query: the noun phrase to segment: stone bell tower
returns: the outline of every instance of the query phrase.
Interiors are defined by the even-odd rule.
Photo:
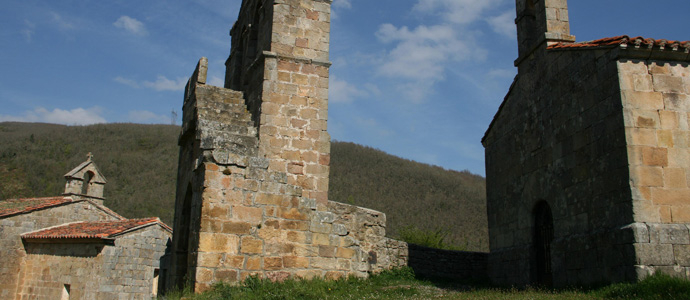
[[[105,199],[103,195],[106,180],[93,161],[93,155],[88,152],[87,160],[76,167],[65,175],[66,183],[64,195],[70,195],[87,198],[93,200],[102,205]]]
[[[549,45],[555,44],[561,42],[575,42],[575,36],[570,35],[570,31],[567,0],[516,0],[516,7],[517,13],[515,22],[517,26],[519,58],[515,62],[516,66],[540,47],[545,49]]]
[[[245,0],[237,21],[231,30],[232,42],[231,54],[226,63],[226,75],[225,88],[244,92],[248,110],[252,113],[252,119],[258,127],[259,137],[259,156],[270,159],[269,170],[288,173],[288,183],[303,187],[303,197],[314,199],[322,210],[327,202],[330,153],[330,137],[327,131],[329,68],[330,7],[332,0],[301,0],[249,1]]]

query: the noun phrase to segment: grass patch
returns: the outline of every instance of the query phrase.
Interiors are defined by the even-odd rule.
[[[637,283],[629,283],[615,284],[591,290],[575,289],[559,289],[555,290],[529,287],[521,289],[488,287],[484,286],[441,283],[417,279],[410,268],[401,268],[383,272],[366,279],[352,277],[338,280],[326,280],[322,279],[300,280],[291,279],[281,282],[273,282],[265,279],[249,278],[240,285],[217,284],[212,290],[196,295],[187,290],[170,293],[159,299],[176,300],[185,297],[190,300],[253,299],[271,300],[310,299],[393,299],[397,300],[408,299],[523,299],[546,300],[557,299],[633,299],[652,300],[661,299],[690,299],[690,281],[661,274],[657,274]]]
[[[690,299],[690,281],[685,279],[677,278],[661,273],[658,273],[637,283],[623,283],[611,285],[598,290],[597,293],[607,299],[637,299],[654,300]]]

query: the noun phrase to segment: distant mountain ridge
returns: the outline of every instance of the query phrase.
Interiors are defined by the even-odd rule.
[[[108,180],[105,191],[106,205],[126,217],[159,216],[165,223],[172,224],[178,153],[177,138],[180,126],[129,124],[101,124],[86,126],[69,126],[39,123],[26,123],[0,122],[0,199],[22,198],[60,195],[64,189],[64,174],[86,159],[86,153],[92,152],[96,163]],[[353,204],[381,211],[387,214],[389,236],[396,237],[401,228],[412,227],[427,230],[444,229],[449,231],[448,239],[456,245],[465,246],[466,250],[488,251],[488,233],[486,217],[485,179],[466,171],[457,172],[396,157],[375,149],[347,142],[333,142],[331,152],[330,200]]]

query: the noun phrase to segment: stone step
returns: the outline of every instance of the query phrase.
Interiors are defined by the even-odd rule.
[[[257,137],[257,129],[252,125],[243,124],[241,125],[230,123],[219,122],[219,121],[201,119],[199,122],[199,127],[204,128],[213,128],[213,132],[225,132],[231,134],[246,136],[250,136]]]
[[[247,112],[240,113],[238,112],[224,111],[212,109],[203,108],[199,108],[198,113],[199,119],[204,119],[210,121],[217,121],[217,122],[233,124],[243,126],[252,126],[253,124],[250,114]]]
[[[255,156],[258,151],[258,138],[251,136],[246,136],[230,134],[226,132],[212,131],[207,131],[202,132],[200,147],[203,149],[221,149],[238,155]]]

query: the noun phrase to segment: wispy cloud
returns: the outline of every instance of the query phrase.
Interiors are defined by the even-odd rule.
[[[142,86],[149,88],[159,91],[178,91],[183,90],[186,84],[187,80],[186,78],[177,78],[176,80],[172,80],[165,77],[166,76],[159,75],[156,81],[150,82],[152,81],[144,81]]]
[[[134,18],[127,16],[122,16],[112,24],[116,27],[123,29],[135,35],[144,36],[148,34],[144,24],[140,21]]]
[[[225,81],[219,77],[215,76],[211,76],[207,83],[209,85],[220,87],[224,87],[225,83]],[[186,80],[185,83],[186,85]]]
[[[345,8],[349,9],[352,8],[351,0],[334,0],[333,3],[333,7],[338,8]]]
[[[344,80],[342,80],[335,76],[331,76],[329,80],[329,101],[333,103],[349,103],[353,101],[357,98],[366,96],[369,94],[364,90],[360,89]]]
[[[128,112],[128,119],[130,122],[139,123],[162,124],[167,124],[171,122],[171,116],[162,115],[156,114],[152,112],[144,110],[137,110]]]
[[[0,121],[33,122],[37,122],[52,123],[70,125],[84,125],[100,123],[105,123],[106,119],[101,116],[103,110],[99,107],[85,108],[78,108],[70,110],[54,109],[52,111],[42,107],[39,107],[31,111],[27,111],[21,116],[0,115]]]
[[[179,77],[176,79],[169,79],[165,76],[159,75],[155,81],[147,81],[139,82],[132,79],[126,78],[119,76],[114,78],[113,80],[119,83],[135,88],[147,88],[152,89],[158,91],[179,91],[183,90],[186,84],[187,80],[186,78]]]
[[[465,24],[473,23],[483,17],[482,12],[502,0],[483,0],[479,1],[475,0],[419,0],[413,8],[413,11],[426,14],[440,15],[445,20],[452,23]]]
[[[393,49],[388,51],[378,67],[378,74],[388,77],[411,81],[415,84],[402,83],[398,90],[403,90],[408,98],[416,102],[421,102],[427,98],[435,83],[445,79],[446,69],[454,63],[470,60],[484,60],[487,51],[477,46],[470,34],[463,35],[461,30],[448,24],[429,26],[419,26],[411,30],[405,26],[398,28],[390,24],[383,24],[375,34],[381,42],[394,45]]]
[[[32,40],[33,36],[35,32],[36,25],[33,23],[27,20],[24,20],[25,26],[25,28],[21,30],[22,35],[24,35],[26,41],[30,43]]]
[[[59,14],[55,12],[51,12],[52,20],[61,30],[70,30],[75,29],[75,25],[73,23],[69,22],[66,20]]]
[[[515,14],[512,10],[505,12],[500,15],[488,18],[487,23],[489,24],[493,31],[497,33],[512,39],[516,39],[517,35],[516,27],[514,22]]]

